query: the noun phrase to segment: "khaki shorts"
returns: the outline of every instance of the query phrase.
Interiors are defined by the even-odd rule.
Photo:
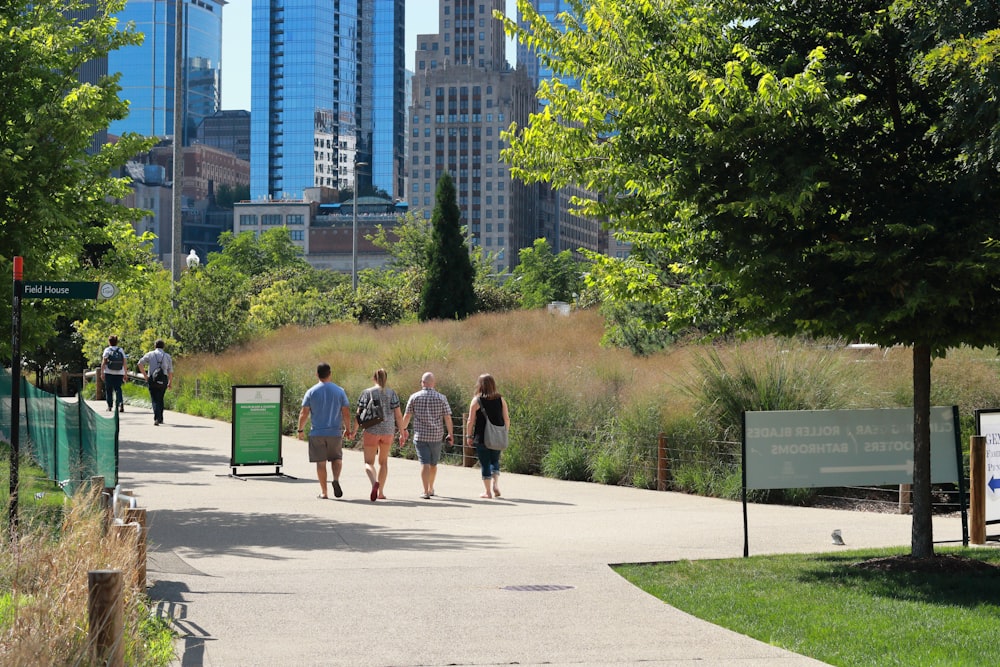
[[[343,456],[342,448],[343,436],[310,436],[308,437],[309,457],[309,462],[320,462],[342,460]]]

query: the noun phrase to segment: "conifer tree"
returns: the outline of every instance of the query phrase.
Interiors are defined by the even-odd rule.
[[[418,315],[421,321],[436,319],[463,319],[473,312],[475,307],[474,277],[475,273],[460,229],[460,213],[457,203],[455,186],[449,173],[443,173],[437,184],[435,207],[432,214],[432,236],[426,277],[421,294],[420,309]]]

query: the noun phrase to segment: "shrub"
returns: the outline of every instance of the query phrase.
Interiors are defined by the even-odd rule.
[[[800,348],[787,349],[771,339],[736,348],[727,361],[714,348],[695,362],[700,376],[697,381],[688,385],[687,389],[696,399],[699,412],[716,424],[718,437],[739,442],[742,434],[742,415],[744,411],[831,409],[842,407],[846,402],[844,393],[851,385],[846,381],[846,365],[832,354],[816,354]]]
[[[542,471],[545,476],[558,479],[574,481],[590,481],[591,475],[586,445],[581,442],[573,440],[560,440],[552,444],[542,461]]]
[[[537,474],[542,471],[542,462],[548,450],[578,423],[578,411],[573,401],[564,393],[553,387],[534,384],[526,387],[511,387],[506,393],[512,424],[512,443],[505,453],[506,469],[513,473]]]
[[[376,328],[390,326],[403,320],[407,313],[404,303],[399,297],[398,291],[386,286],[361,286],[354,297],[353,316],[359,323],[367,324]]]
[[[520,295],[514,290],[488,282],[477,282],[474,287],[476,302],[476,310],[481,313],[514,311],[520,307]]]

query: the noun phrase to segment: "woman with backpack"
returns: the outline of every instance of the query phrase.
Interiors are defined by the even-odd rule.
[[[372,486],[369,500],[385,499],[384,490],[387,474],[387,463],[394,436],[398,424],[405,443],[406,432],[402,425],[402,416],[399,397],[394,390],[386,386],[387,373],[383,367],[373,373],[374,385],[361,393],[357,405],[357,418],[359,430],[364,429],[363,442],[365,469]],[[376,455],[378,459],[378,469],[375,468]]]

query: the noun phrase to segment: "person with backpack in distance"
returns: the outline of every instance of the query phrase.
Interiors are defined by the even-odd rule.
[[[387,462],[397,425],[401,427],[403,420],[399,398],[394,390],[386,386],[388,372],[383,368],[379,368],[373,375],[374,385],[360,394],[357,406],[357,418],[359,430],[364,429],[363,442],[365,469],[372,486],[369,500],[385,499],[384,491],[387,474]],[[406,431],[400,427],[401,436],[405,441]],[[376,454],[378,458],[378,469],[376,473],[375,464]]]
[[[102,361],[100,369],[101,377],[104,384],[104,395],[107,405],[107,411],[111,412],[113,408],[124,413],[123,383],[127,381],[126,360],[126,354],[118,345],[118,336],[110,335],[108,341],[109,345],[105,348],[102,354]]]
[[[487,420],[491,425],[509,429],[510,421],[507,403],[497,390],[495,380],[491,374],[484,374],[479,376],[471,403],[468,410],[468,419],[465,432],[467,437],[472,437],[480,463],[482,479],[486,491],[479,496],[485,498],[501,497],[499,483],[501,447],[486,437]],[[504,437],[502,447],[507,445]]]
[[[166,390],[172,387],[173,368],[171,356],[164,351],[164,343],[163,339],[156,339],[153,350],[145,354],[138,362],[138,368],[147,382],[154,414],[154,425],[157,426],[163,423],[164,415],[164,398]]]

